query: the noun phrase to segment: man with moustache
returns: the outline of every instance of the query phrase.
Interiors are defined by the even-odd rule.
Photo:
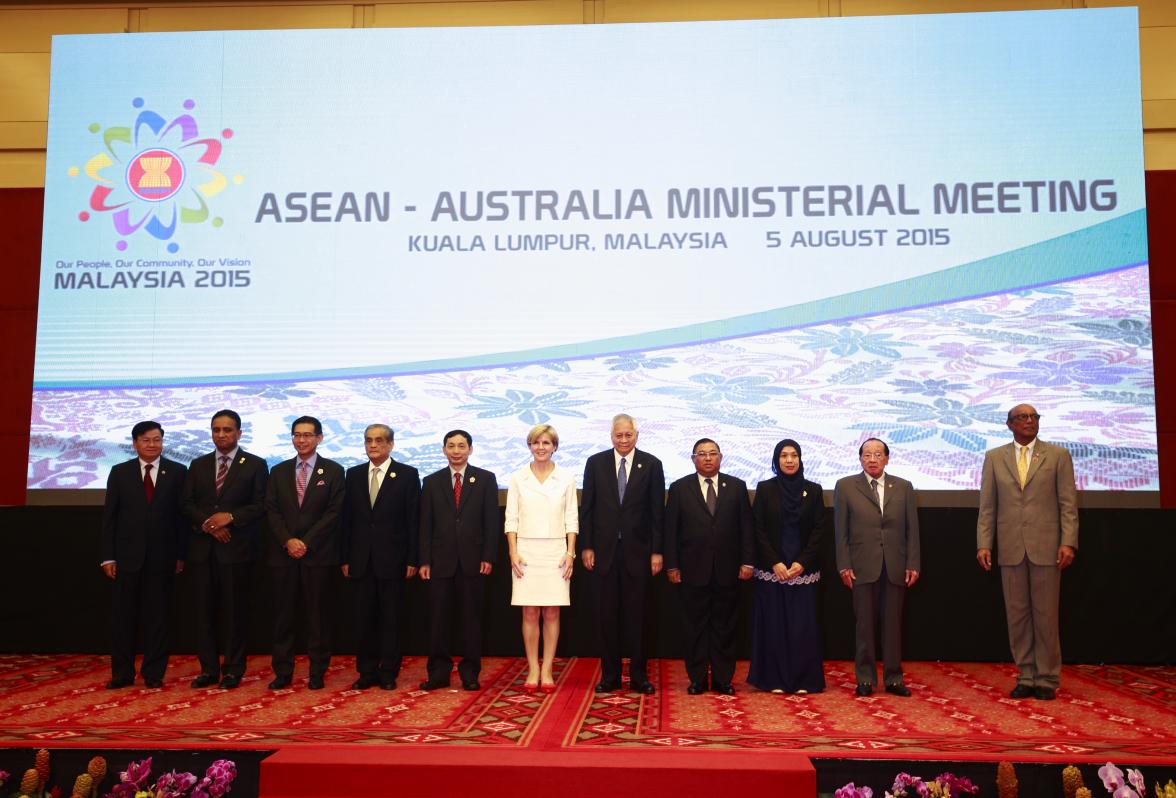
[[[720,472],[722,456],[718,443],[705,437],[694,444],[691,456],[697,471],[676,481],[670,487],[665,517],[664,538],[665,566],[669,582],[680,585],[686,641],[685,665],[690,682],[686,692],[695,696],[709,689],[724,695],[735,695],[732,679],[735,671],[735,636],[738,619],[738,583],[751,578],[754,570],[754,524],[746,484],[738,478]]]
[[[190,465],[181,500],[181,508],[189,524],[188,564],[196,599],[197,652],[202,671],[191,683],[192,688],[220,687],[227,690],[237,688],[245,672],[249,592],[264,519],[268,467],[265,460],[240,448],[241,418],[232,409],[217,410],[211,421],[211,435],[216,450],[194,460]],[[220,612],[225,612],[225,647],[220,648]]]
[[[418,561],[420,484],[417,469],[390,458],[394,445],[394,431],[386,424],[371,424],[364,431],[364,446],[369,461],[347,470],[342,532],[342,574],[353,583],[355,592],[358,641],[356,661],[357,677],[351,689],[362,690],[378,685],[385,690],[396,689],[402,659],[397,615],[403,598],[405,580],[415,575]]]
[[[275,613],[272,662],[275,677],[267,686],[274,691],[291,686],[294,667],[295,622],[300,593],[307,621],[307,637],[310,665],[308,688],[314,690],[322,689],[331,654],[328,621],[331,604],[329,590],[331,570],[339,563],[338,533],[344,496],[344,472],[339,463],[317,456],[317,448],[323,438],[321,421],[311,416],[301,416],[292,423],[291,432],[296,457],[278,464],[271,473],[266,492],[266,513],[271,539],[266,553],[274,585]]]
[[[100,540],[102,572],[113,581],[111,680],[106,686],[110,690],[132,686],[135,676],[136,639],[141,630],[143,638],[143,657],[140,670],[147,688],[161,688],[169,656],[167,618],[175,575],[183,571],[188,535],[180,508],[180,497],[187,470],[183,465],[162,456],[164,430],[157,421],[141,421],[132,428],[132,443],[138,457],[112,467],[107,483]]]
[[[482,609],[486,578],[492,571],[502,537],[496,477],[494,473],[470,465],[468,461],[473,449],[472,437],[468,432],[458,429],[446,433],[443,439],[443,450],[449,465],[424,478],[421,502],[419,541],[420,577],[428,583],[430,602],[430,643],[426,679],[419,685],[422,690],[432,690],[449,686],[453,663],[449,643],[453,610],[456,602],[461,631],[461,661],[457,669],[464,690],[471,691],[480,689],[482,634]]]
[[[912,695],[904,683],[901,661],[901,618],[906,589],[914,585],[920,574],[920,541],[915,493],[911,483],[885,472],[889,456],[888,444],[876,438],[869,438],[859,448],[859,459],[863,467],[862,473],[842,478],[836,483],[834,497],[836,564],[843,583],[852,590],[856,629],[855,669],[857,685],[855,693],[863,697],[871,695],[877,680],[875,648],[875,619],[880,616],[883,656],[883,679],[886,692],[902,697]]]
[[[589,457],[585,466],[580,508],[581,559],[593,578],[601,652],[601,678],[595,689],[598,694],[621,689],[622,641],[630,656],[630,689],[647,695],[656,692],[648,677],[643,643],[647,582],[663,570],[662,531],[665,508],[665,480],[661,460],[636,448],[638,433],[636,421],[627,414],[617,414],[612,420],[612,448]]]
[[[1074,472],[1071,454],[1065,449],[1038,439],[1040,415],[1031,404],[1019,404],[1008,411],[1006,423],[1015,441],[988,451],[983,464],[977,531],[977,561],[986,570],[992,569],[992,548],[995,539],[1005,603],[1010,646],[1019,674],[1011,698],[1055,699],[1062,661],[1058,624],[1061,572],[1074,561],[1078,544],[1078,523]]]

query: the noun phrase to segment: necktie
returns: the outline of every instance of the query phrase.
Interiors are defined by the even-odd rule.
[[[1023,490],[1027,481],[1028,465],[1027,453],[1028,449],[1025,445],[1019,448],[1017,467],[1020,486]]]
[[[152,464],[146,464],[144,467],[144,476],[143,481],[145,494],[147,503],[151,503],[153,496],[155,485],[151,478]]]
[[[455,472],[454,477],[453,494],[455,507],[460,506],[460,502],[462,490],[462,477],[460,472]]]
[[[619,498],[623,502],[627,486],[626,462],[626,458],[622,456],[617,475],[617,482]]]
[[[707,487],[705,499],[708,511],[713,517],[717,508],[717,495],[711,477],[704,480]]]
[[[881,505],[879,493],[878,488],[878,481],[875,479],[871,479],[870,482],[871,487],[876,504],[878,504],[881,510]]]
[[[380,469],[376,468],[372,468],[370,473],[369,492],[370,505],[374,508],[380,487],[380,481],[379,479]]]
[[[303,503],[308,477],[308,473],[309,465],[304,461],[300,461],[298,466],[296,480],[297,501],[299,506]]]
[[[221,455],[219,459],[219,464],[215,479],[215,491],[218,497],[222,491],[228,468],[228,455]]]

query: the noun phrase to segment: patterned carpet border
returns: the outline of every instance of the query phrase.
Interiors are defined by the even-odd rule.
[[[199,672],[194,657],[174,657],[163,689],[104,690],[109,667],[105,656],[0,655],[0,745],[51,745],[63,747],[271,749],[289,747],[452,746],[581,752],[637,749],[788,752],[836,758],[1128,763],[1176,765],[1176,668],[1111,665],[1066,666],[1057,701],[1014,700],[1006,696],[1016,673],[1011,665],[975,663],[906,663],[906,682],[915,694],[906,699],[880,693],[865,699],[853,696],[852,662],[826,662],[827,691],[812,695],[773,695],[745,685],[746,663],[739,663],[736,696],[686,694],[687,679],[680,660],[651,661],[651,676],[658,690],[651,697],[625,692],[594,694],[600,667],[595,659],[557,660],[557,692],[548,695],[524,693],[525,661],[513,658],[484,658],[481,692],[466,692],[458,686],[426,693],[416,688],[426,671],[424,657],[406,658],[397,690],[350,690],[354,664],[350,658],[335,658],[323,691],[307,691],[303,659],[291,689],[268,691],[268,660],[255,657],[239,690],[192,689],[187,684]]]

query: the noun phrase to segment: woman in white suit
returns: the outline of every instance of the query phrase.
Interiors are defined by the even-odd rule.
[[[555,692],[552,669],[560,628],[560,607],[570,605],[569,583],[575,560],[575,541],[578,531],[578,512],[574,474],[551,461],[552,456],[558,448],[559,435],[551,425],[541,424],[532,428],[526,438],[534,460],[510,477],[505,516],[505,526],[513,575],[512,586],[512,606],[522,606],[522,632],[529,670],[523,686],[526,691]],[[542,617],[543,659],[539,661],[540,617]]]

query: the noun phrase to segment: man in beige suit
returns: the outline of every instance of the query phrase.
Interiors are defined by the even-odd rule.
[[[1032,697],[1042,700],[1055,699],[1062,662],[1058,624],[1061,571],[1073,563],[1078,543],[1076,492],[1072,458],[1066,449],[1037,439],[1040,416],[1032,405],[1020,404],[1008,411],[1007,423],[1015,442],[987,451],[983,466],[977,532],[977,560],[985,570],[991,570],[993,541],[996,537],[1011,650],[1019,670],[1018,681],[1010,696],[1017,699]]]

